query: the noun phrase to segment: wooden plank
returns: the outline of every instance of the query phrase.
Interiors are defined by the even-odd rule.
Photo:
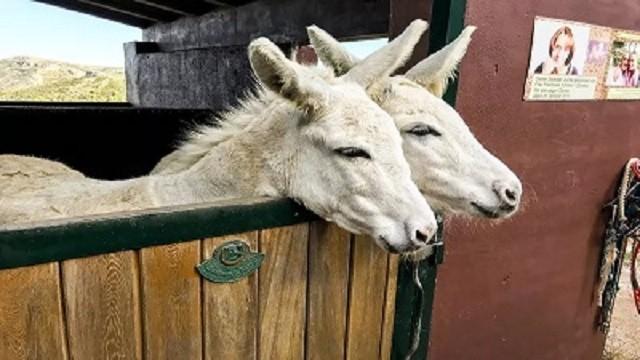
[[[255,360],[257,352],[258,302],[258,274],[257,272],[237,282],[229,284],[216,284],[205,280],[203,284],[204,296],[203,302],[205,359],[215,360],[219,359],[232,360]],[[215,248],[227,241],[236,240],[242,240],[248,243],[253,251],[258,249],[258,231],[209,239],[203,241],[203,260],[210,258]]]
[[[138,264],[136,255],[132,250],[87,258],[67,261],[63,262],[62,280],[64,289],[70,352],[71,359],[141,359],[141,338]]]
[[[391,357],[393,335],[394,329],[397,282],[398,268],[401,256],[390,254],[388,256],[388,266],[387,281],[383,316],[380,358],[383,359],[390,359]]]
[[[68,359],[64,327],[58,263],[49,263],[40,265],[0,271],[0,358],[13,360],[32,359]]]
[[[333,224],[319,221],[310,224],[309,254],[309,278],[307,338],[306,359],[344,359],[348,296],[350,249],[351,234]]]
[[[377,246],[370,238],[363,236],[356,236],[352,248],[351,282],[349,288],[349,318],[347,330],[347,359],[376,359],[380,358],[381,335],[387,281],[388,259],[387,253]]]
[[[267,230],[263,230],[260,235],[260,251],[266,255],[264,262],[259,271],[259,312],[258,359],[283,360],[291,359],[295,360],[304,359],[304,337],[306,314],[307,256],[309,228],[307,223],[298,225]]]
[[[157,45],[162,52],[138,55],[130,50],[126,53],[127,101],[140,107],[181,108],[208,108],[219,109],[239,105],[240,100],[244,98],[247,91],[255,88],[255,83],[247,55],[247,44],[231,46],[216,46],[187,51],[180,50],[166,52],[167,48],[176,44],[162,42]],[[291,44],[278,41],[277,45],[283,45],[283,51],[288,54]],[[188,73],[179,69],[189,68]]]
[[[200,278],[195,268],[200,262],[200,240],[190,242],[140,249],[140,255],[143,311],[142,316],[144,332],[144,355],[145,359],[159,360],[184,358],[197,360],[202,358],[202,328],[200,296]]]

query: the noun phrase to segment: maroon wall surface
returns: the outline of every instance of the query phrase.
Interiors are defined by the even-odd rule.
[[[604,340],[594,326],[597,310],[593,297],[605,217],[600,207],[613,196],[622,167],[629,157],[640,155],[640,101],[542,102],[522,102],[523,86],[527,71],[534,17],[538,15],[640,31],[640,0],[523,0],[515,1],[467,0],[466,23],[479,26],[461,69],[457,108],[482,143],[510,166],[520,176],[524,186],[524,202],[520,214],[492,226],[485,221],[451,220],[447,225],[445,262],[439,269],[429,354],[431,360],[473,359],[556,360],[564,359],[599,360]]]

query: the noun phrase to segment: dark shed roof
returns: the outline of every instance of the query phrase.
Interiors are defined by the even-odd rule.
[[[231,7],[236,7],[251,2],[251,0],[34,0],[36,1],[88,14],[129,25],[144,28],[159,22],[169,22],[185,16],[201,15],[205,13]]]

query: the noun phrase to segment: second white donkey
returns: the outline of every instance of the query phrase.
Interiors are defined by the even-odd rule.
[[[456,110],[442,99],[444,93],[466,51],[475,28],[468,25],[453,42],[418,63],[403,75],[381,77],[372,82],[367,91],[370,97],[391,115],[403,138],[403,150],[411,168],[413,180],[434,210],[441,213],[459,213],[491,218],[508,217],[518,210],[522,193],[522,185],[517,176],[501,161],[484,148],[476,139]],[[322,62],[333,68],[337,76],[354,70],[361,62],[352,55],[335,39],[325,31],[316,26],[312,26],[307,29],[310,40]],[[396,57],[402,64],[412,53],[415,45],[426,28],[421,20],[415,20],[405,31],[402,39],[398,38],[367,57],[364,62],[385,62],[387,57]]]

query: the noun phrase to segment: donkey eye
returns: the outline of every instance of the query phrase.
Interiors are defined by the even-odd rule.
[[[421,136],[419,137],[430,135],[437,136],[441,136],[442,134],[438,131],[431,127],[425,124],[418,124],[406,131],[408,133],[417,136]]]
[[[334,150],[337,154],[347,157],[352,158],[356,158],[360,157],[368,159],[372,159],[371,158],[370,154],[366,151],[360,148],[354,147],[342,147]]]

